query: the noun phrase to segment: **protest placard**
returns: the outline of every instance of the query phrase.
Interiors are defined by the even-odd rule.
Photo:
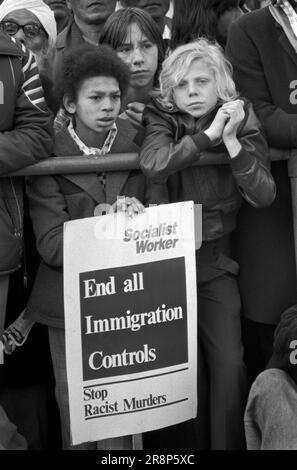
[[[72,440],[73,444],[132,434],[136,434],[172,425],[195,417],[197,410],[197,307],[194,226],[194,207],[192,201],[146,209],[145,213],[131,219],[122,213],[71,221],[64,226],[64,286],[66,341],[66,355]]]

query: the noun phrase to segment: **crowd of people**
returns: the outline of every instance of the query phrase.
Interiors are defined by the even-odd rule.
[[[190,200],[202,205],[202,246],[196,253],[198,319],[198,418],[143,435],[144,448],[164,451],[178,449],[207,450],[225,450],[297,448],[297,374],[290,358],[290,344],[297,336],[297,287],[291,191],[286,160],[270,162],[269,148],[290,150],[297,148],[296,72],[297,68],[297,0],[246,1],[234,0],[78,0],[0,0],[0,82],[5,95],[0,100],[0,210],[0,354],[5,353],[5,364],[0,367],[0,449],[132,449],[131,435],[75,446],[71,445],[67,378],[66,371],[63,293],[63,226],[66,221],[95,216],[100,204],[111,204],[115,209],[136,216],[150,204],[165,204]],[[13,177],[11,173],[50,156],[100,155],[134,152],[139,154],[139,169],[117,172]],[[225,154],[225,164],[208,163],[208,152]],[[201,159],[203,166],[194,166]]]

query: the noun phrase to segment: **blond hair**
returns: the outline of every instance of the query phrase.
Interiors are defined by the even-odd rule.
[[[186,76],[190,67],[194,61],[199,60],[203,61],[213,72],[215,78],[218,101],[223,103],[236,99],[238,95],[232,76],[232,67],[229,61],[225,58],[221,47],[216,43],[203,38],[179,47],[174,50],[164,62],[162,68],[160,76],[160,91],[159,100],[169,109],[174,109],[175,107],[173,90]]]

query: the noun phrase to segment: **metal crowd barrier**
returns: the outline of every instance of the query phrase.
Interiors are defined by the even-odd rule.
[[[139,168],[138,159],[138,153],[120,154],[110,154],[104,157],[86,156],[53,157],[41,161],[35,164],[22,169],[12,174],[14,176],[69,174],[82,173],[132,170]],[[297,267],[297,149],[288,150],[269,148],[271,161],[288,160],[288,173],[291,183],[292,196],[293,218],[295,242],[295,258]],[[226,154],[204,152],[196,165],[201,166],[216,164],[226,164],[228,161]]]
[[[66,174],[85,173],[99,172],[132,170],[139,168],[137,153],[119,154],[109,154],[103,157],[89,156],[80,156],[54,157],[43,160],[35,164],[13,173],[13,176]],[[225,164],[229,162],[226,155],[217,153],[205,152],[196,164],[198,166],[202,166],[216,164]],[[290,160],[291,154],[297,155],[297,150],[292,151],[280,149],[270,149],[270,156],[271,160]]]

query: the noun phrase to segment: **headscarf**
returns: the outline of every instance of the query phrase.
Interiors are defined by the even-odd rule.
[[[4,0],[0,7],[0,21],[2,21],[5,16],[14,11],[24,9],[28,10],[36,16],[40,22],[44,29],[48,35],[48,40],[50,48],[54,47],[56,41],[57,35],[57,29],[56,22],[54,14],[50,8],[41,0]]]

